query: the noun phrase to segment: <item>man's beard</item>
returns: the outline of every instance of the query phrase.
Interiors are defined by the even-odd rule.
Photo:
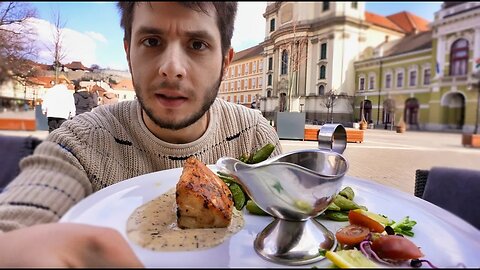
[[[160,117],[156,117],[153,109],[148,107],[143,98],[141,89],[135,85],[132,79],[138,100],[142,108],[151,120],[158,126],[163,129],[178,130],[185,128],[193,124],[199,120],[209,109],[214,102],[218,93],[221,82],[223,75],[223,69],[220,76],[217,80],[213,85],[214,86],[209,87],[210,91],[207,91],[206,95],[203,101],[201,108],[190,116],[183,120],[179,122],[170,121],[166,121]]]

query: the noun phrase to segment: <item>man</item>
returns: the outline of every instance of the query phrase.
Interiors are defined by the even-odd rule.
[[[133,101],[120,102],[110,106],[99,106],[89,114],[82,114],[65,123],[37,147],[33,155],[21,161],[21,174],[0,194],[0,230],[9,231],[40,223],[56,222],[71,207],[86,196],[107,186],[132,177],[161,170],[182,167],[185,160],[192,155],[207,164],[213,164],[222,156],[236,157],[257,150],[269,142],[276,146],[273,156],[282,152],[277,133],[261,115],[251,109],[216,98],[221,79],[233,58],[233,51],[230,47],[237,4],[233,2],[137,2],[119,2],[122,15],[121,24],[125,31],[124,46],[137,98]],[[0,233],[0,251],[6,248],[2,237],[14,232]],[[80,233],[83,228],[71,228],[70,233]],[[61,241],[62,234],[52,234],[56,241]],[[74,243],[62,242],[66,248]]]
[[[59,127],[64,122],[68,119],[74,116],[76,110],[73,95],[68,89],[66,85],[66,81],[62,79],[61,83],[54,86],[48,90],[43,99],[42,108],[43,114],[47,116],[48,124],[49,128],[49,132],[51,132]]]

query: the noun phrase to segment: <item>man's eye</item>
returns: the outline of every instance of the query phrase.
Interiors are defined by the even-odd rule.
[[[195,50],[202,50],[206,48],[206,46],[203,42],[199,41],[194,41],[191,43],[191,47]]]
[[[156,38],[149,38],[145,39],[142,43],[144,45],[148,47],[152,47],[159,46],[160,42],[160,40]]]

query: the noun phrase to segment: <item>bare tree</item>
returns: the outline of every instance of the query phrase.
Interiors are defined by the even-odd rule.
[[[288,70],[287,71],[288,85],[286,99],[281,109],[281,111],[292,111],[292,99],[294,96],[298,96],[298,78],[300,66],[307,60],[307,55],[305,54],[305,50],[308,45],[308,40],[306,36],[299,36],[297,32],[298,23],[295,18],[292,22],[292,29],[293,37],[289,40],[279,46],[281,54],[282,54],[281,59],[282,66],[286,66]],[[288,54],[288,57],[284,57],[283,53],[285,50]]]
[[[32,67],[31,59],[34,59],[37,55],[37,51],[34,41],[36,34],[27,20],[36,16],[36,10],[30,7],[27,3],[21,2],[0,2],[0,84],[6,81],[13,80],[19,81],[23,84],[27,83],[28,79],[35,71]]]
[[[62,21],[60,12],[58,9],[52,12],[52,18],[54,23],[52,31],[52,38],[51,43],[47,47],[50,52],[53,59],[53,63],[55,74],[55,83],[58,83],[58,78],[60,69],[62,65],[61,61],[62,62],[66,56],[65,48],[63,46],[63,40],[64,28],[66,24],[66,21]]]

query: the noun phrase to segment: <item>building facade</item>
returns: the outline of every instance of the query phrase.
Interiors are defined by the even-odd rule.
[[[372,49],[386,40],[395,40],[404,37],[407,32],[391,20],[365,11],[365,2],[268,2],[264,16],[266,20],[265,39],[261,44],[264,48],[265,86],[261,110],[267,118],[273,119],[276,111],[306,112],[306,122],[317,123],[332,121],[344,123],[353,122],[353,97],[355,93],[355,77],[354,62],[360,59],[368,57]]]
[[[226,74],[223,74],[223,79],[219,88],[218,97],[231,102],[240,104],[252,108],[259,108],[260,97],[262,93],[263,83],[263,50],[262,46],[258,45],[236,53]]]
[[[355,63],[356,92],[355,97],[355,115],[357,119],[363,116],[366,120],[388,128],[402,120],[406,123],[408,129],[463,131],[461,132],[471,132],[477,124],[477,116],[480,88],[480,45],[480,2],[443,2],[441,10],[435,13],[435,18],[431,25],[431,30],[420,33],[413,33],[396,42],[387,42],[376,47],[377,54],[372,58]]]

